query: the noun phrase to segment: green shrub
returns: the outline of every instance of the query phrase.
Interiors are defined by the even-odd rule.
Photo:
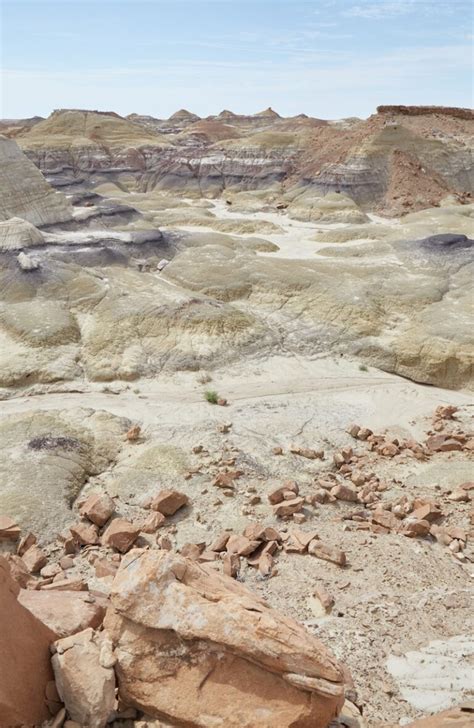
[[[206,390],[204,393],[204,397],[206,401],[212,404],[217,404],[219,399],[219,396],[217,392],[213,390]]]

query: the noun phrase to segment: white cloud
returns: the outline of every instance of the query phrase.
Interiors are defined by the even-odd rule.
[[[342,15],[349,17],[359,18],[371,20],[378,20],[403,16],[418,12],[425,14],[429,13],[432,16],[444,14],[451,14],[457,10],[461,11],[463,6],[469,12],[470,3],[465,0],[380,0],[374,1],[372,0],[363,0],[349,7],[342,11]]]

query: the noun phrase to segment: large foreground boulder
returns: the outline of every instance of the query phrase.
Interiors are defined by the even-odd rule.
[[[109,608],[104,624],[114,644],[120,699],[124,704],[141,709],[150,715],[178,722],[191,728],[225,727],[235,728],[323,728],[338,714],[344,699],[344,688],[341,668],[326,648],[299,624],[269,608],[263,600],[235,581],[216,572],[209,565],[200,565],[174,553],[134,550],[125,557],[114,581],[111,598],[113,607]]]
[[[47,683],[53,679],[50,663],[49,646],[57,636],[16,600],[20,586],[11,578],[9,565],[5,558],[0,557],[0,726],[4,728],[23,725],[38,725],[50,717],[45,699]]]

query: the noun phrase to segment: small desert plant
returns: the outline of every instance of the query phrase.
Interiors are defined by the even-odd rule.
[[[217,392],[213,390],[206,390],[204,393],[204,397],[206,401],[212,404],[217,404],[219,399],[219,396]]]
[[[359,365],[359,371],[367,372],[368,371],[368,367],[364,364]]]
[[[197,377],[197,379],[198,383],[202,384],[206,384],[213,380],[209,373],[205,372],[202,373],[202,374]]]

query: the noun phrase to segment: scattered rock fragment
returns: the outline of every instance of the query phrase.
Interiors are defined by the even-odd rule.
[[[112,547],[123,553],[129,550],[137,538],[140,531],[139,527],[122,518],[117,518],[112,521],[103,534],[101,540],[103,545]]]
[[[308,553],[317,557],[318,558],[334,563],[340,566],[346,566],[346,556],[344,551],[338,549],[327,545],[316,539],[309,543],[308,548]]]
[[[7,516],[0,515],[0,541],[16,541],[19,539],[21,531],[20,527],[16,524],[14,520]]]
[[[163,516],[172,516],[181,508],[188,504],[189,500],[185,494],[175,490],[161,490],[152,500],[150,506],[152,510],[160,512]]]
[[[127,431],[126,435],[126,439],[130,442],[135,442],[139,440],[141,433],[141,427],[138,425],[134,425]]]
[[[42,567],[46,565],[47,561],[47,557],[44,551],[34,544],[23,554],[22,559],[26,567],[31,574],[39,572]]]
[[[115,503],[107,494],[103,493],[101,494],[91,494],[82,505],[80,509],[80,514],[86,517],[93,523],[100,527],[104,526],[107,521],[108,521],[115,511]]]

